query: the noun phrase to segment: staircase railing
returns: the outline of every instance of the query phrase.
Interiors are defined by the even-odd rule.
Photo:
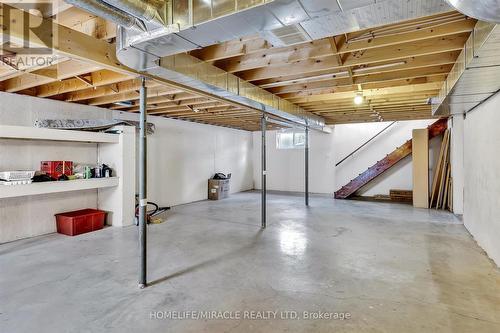
[[[335,168],[357,152],[365,146],[370,142],[380,135],[396,123],[398,122],[396,121],[394,121],[376,134],[353,151],[338,162],[335,164]]]

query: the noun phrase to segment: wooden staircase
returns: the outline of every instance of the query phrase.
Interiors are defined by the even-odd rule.
[[[386,157],[376,163],[340,189],[335,192],[335,199],[346,199],[352,195],[362,187],[396,164],[401,160],[412,153],[412,140],[410,139],[405,143],[386,156]],[[428,127],[429,131],[429,140],[443,133],[447,127],[447,119],[440,119]]]

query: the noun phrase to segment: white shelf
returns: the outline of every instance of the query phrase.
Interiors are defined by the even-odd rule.
[[[0,125],[0,138],[14,139],[33,140],[64,141],[80,142],[103,143],[119,143],[119,135],[106,133],[71,130],[66,130],[42,128],[19,126]]]
[[[99,178],[75,180],[62,181],[44,182],[20,185],[0,185],[0,199],[7,198],[54,193],[103,188],[118,186],[119,182],[119,177],[111,177],[109,178]]]

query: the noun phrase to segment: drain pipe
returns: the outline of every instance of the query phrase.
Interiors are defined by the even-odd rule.
[[[100,0],[65,0],[65,2],[79,8],[105,19],[113,22],[122,27],[129,29],[133,29],[142,31],[146,31],[147,29],[144,23],[133,16],[120,9]]]
[[[147,120],[146,105],[147,93],[146,80],[143,76],[141,79],[140,96],[140,127],[139,150],[139,232],[139,251],[140,255],[139,270],[139,288],[142,289],[146,287],[147,281],[147,223],[146,219],[147,199]]]

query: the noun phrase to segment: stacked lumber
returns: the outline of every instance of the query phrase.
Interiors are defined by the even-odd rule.
[[[373,196],[373,199],[377,201],[391,201],[391,199],[389,195],[381,194],[377,194]]]
[[[409,190],[390,189],[390,194],[389,194],[391,201],[403,202],[407,202],[411,203],[413,200],[413,191]]]
[[[450,132],[448,129],[444,132],[443,139],[437,164],[433,179],[431,191],[429,208],[446,209],[452,210],[452,181],[451,174],[450,151]]]

